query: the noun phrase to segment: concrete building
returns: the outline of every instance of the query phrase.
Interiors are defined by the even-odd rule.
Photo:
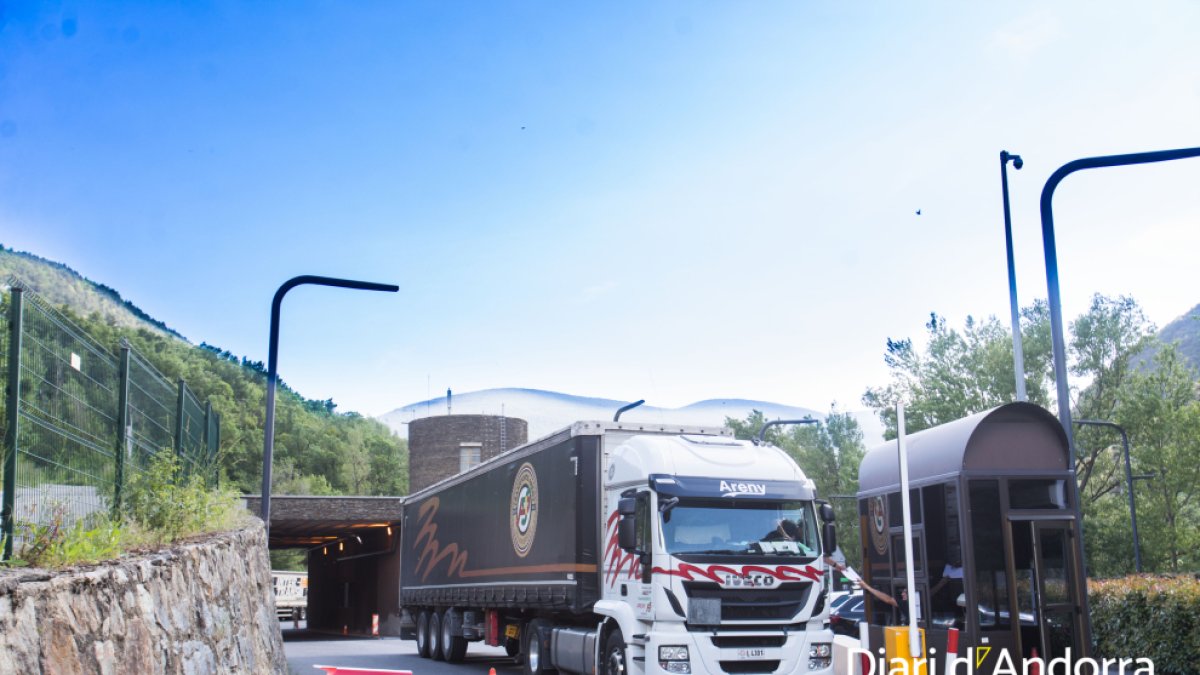
[[[409,472],[410,494],[468,469],[507,450],[528,442],[528,426],[525,420],[511,417],[484,415],[451,415],[415,419],[409,423]]]

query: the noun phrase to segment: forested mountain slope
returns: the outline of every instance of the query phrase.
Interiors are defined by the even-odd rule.
[[[115,354],[122,337],[169,380],[183,379],[201,402],[209,400],[221,418],[220,462],[226,481],[245,493],[260,492],[265,411],[266,369],[262,361],[252,361],[205,343],[195,346],[121,297],[115,289],[90,281],[66,266],[31,254],[2,249],[0,253],[0,283],[12,274],[28,289],[64,312],[74,323]],[[338,413],[333,400],[305,399],[281,381],[276,401],[273,489],[280,494],[340,494],[391,495],[407,493],[407,443],[378,421],[353,413]]]

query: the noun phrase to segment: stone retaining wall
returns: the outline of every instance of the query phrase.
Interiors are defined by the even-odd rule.
[[[40,673],[195,673],[287,673],[280,628],[275,616],[269,563],[262,524],[256,519],[247,527],[150,554],[134,556],[97,566],[74,568],[58,572],[33,569],[0,570],[0,675]]]

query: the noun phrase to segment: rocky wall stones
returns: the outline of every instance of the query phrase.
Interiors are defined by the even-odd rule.
[[[96,566],[80,567],[54,572],[28,569],[0,570],[0,675],[42,673],[151,673],[190,674],[229,673],[287,673],[281,634],[275,615],[269,563],[262,524],[256,518],[251,525],[237,531],[217,534],[150,554],[129,557]]]

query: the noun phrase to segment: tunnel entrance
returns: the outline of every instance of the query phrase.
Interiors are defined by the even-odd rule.
[[[399,551],[402,497],[320,496],[273,496],[268,541],[269,550],[300,549],[306,551],[308,586],[306,617],[309,630],[370,635],[377,617],[379,635],[398,635],[400,618]],[[261,513],[260,496],[245,496],[246,507],[252,513]]]

